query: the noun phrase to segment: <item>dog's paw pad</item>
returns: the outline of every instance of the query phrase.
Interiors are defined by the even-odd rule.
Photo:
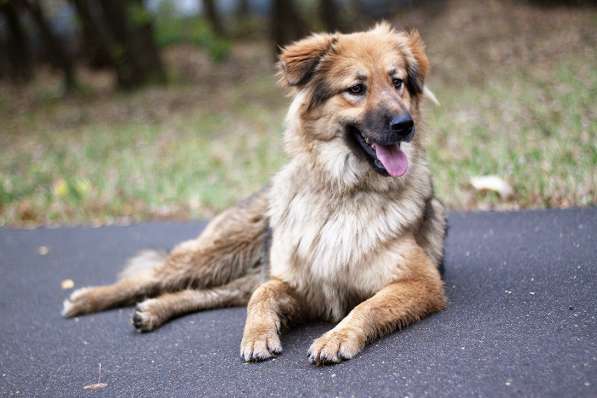
[[[310,362],[318,366],[330,364],[335,364],[352,358],[361,350],[363,345],[357,337],[346,333],[334,332],[328,332],[313,342],[308,351],[308,357]]]
[[[241,359],[247,362],[257,362],[267,360],[279,355],[282,351],[282,346],[278,334],[273,330],[272,332],[263,334],[255,335],[250,334],[243,337],[240,351]]]

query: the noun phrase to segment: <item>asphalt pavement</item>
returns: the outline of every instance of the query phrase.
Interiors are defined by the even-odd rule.
[[[141,248],[168,248],[180,241],[195,236],[205,224],[200,222],[180,223],[148,223],[129,226],[45,228],[33,230],[0,229],[0,396],[78,397],[90,395],[116,397],[258,396],[425,397],[597,397],[597,208],[496,213],[450,214],[444,266],[449,307],[443,312],[372,344],[354,359],[338,365],[318,368],[309,364],[306,353],[311,341],[333,326],[325,323],[300,326],[283,337],[284,353],[275,360],[257,364],[244,364],[239,357],[239,345],[246,312],[243,308],[222,309],[193,314],[174,321],[151,333],[138,334],[130,324],[131,307],[68,320],[60,316],[62,301],[71,291],[60,287],[63,280],[72,279],[76,287],[112,282],[125,260]],[[83,387],[103,382],[96,390]]]

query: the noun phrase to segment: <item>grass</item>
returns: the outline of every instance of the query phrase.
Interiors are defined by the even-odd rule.
[[[3,122],[0,143],[0,225],[21,226],[73,223],[99,224],[161,218],[208,217],[261,187],[285,161],[281,143],[282,122],[288,101],[275,86],[267,47],[247,43],[231,48],[229,59],[217,65],[195,48],[179,47],[167,49],[166,56],[175,83],[126,95],[113,93],[106,75],[81,71],[87,89],[73,98],[59,98],[60,82],[52,75],[43,75],[27,88],[2,87],[0,91],[0,118]],[[451,209],[558,207],[595,205],[597,201],[597,63],[595,55],[595,10],[546,9],[512,6],[507,11],[499,7],[488,11],[491,21],[508,20],[507,26],[482,24],[466,33],[464,45],[445,35],[480,11],[469,3],[458,1],[423,31],[432,61],[437,60],[429,82],[443,105],[425,108],[430,159],[438,194]],[[469,184],[470,177],[491,174],[499,175],[513,186],[514,196],[506,200],[492,193],[475,192]],[[512,37],[517,37],[516,45],[529,53],[510,55]],[[496,38],[488,42],[482,40],[497,31]]]
[[[264,112],[254,107],[236,104],[237,112],[215,112],[198,110],[161,121],[128,120],[107,124],[99,121],[72,128],[51,131],[41,130],[34,136],[14,136],[7,140],[11,150],[0,158],[0,185],[1,221],[11,225],[43,223],[84,222],[105,223],[117,219],[130,219],[139,220],[151,217],[181,218],[207,216],[263,185],[284,160],[279,140],[271,138],[279,135],[281,114],[274,112]],[[34,118],[28,122],[34,130],[40,121]],[[48,108],[47,113],[62,112]]]
[[[497,75],[481,87],[444,87],[437,93],[447,100],[440,109],[430,110],[428,124],[432,136],[429,155],[439,194],[454,209],[482,208],[513,208],[585,206],[597,203],[597,121],[594,106],[597,102],[597,71],[587,60],[577,59],[556,64],[553,75],[545,76],[522,72],[504,76]],[[515,196],[506,201],[495,195],[483,195],[471,190],[468,181],[470,177],[489,174],[501,176],[513,186]]]

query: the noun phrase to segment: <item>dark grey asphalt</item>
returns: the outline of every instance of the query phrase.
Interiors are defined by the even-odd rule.
[[[311,341],[331,326],[322,324],[299,328],[283,338],[285,352],[276,360],[260,364],[242,364],[237,352],[245,315],[244,309],[227,309],[194,314],[170,323],[155,333],[137,334],[128,322],[131,309],[117,310],[72,320],[62,319],[59,313],[66,292],[59,287],[62,279],[72,278],[78,286],[111,282],[124,260],[142,247],[165,247],[194,236],[203,224],[144,224],[125,227],[42,229],[29,231],[0,229],[0,396],[127,396],[146,397],[191,396],[358,396],[425,397],[455,396],[508,397],[597,397],[597,209],[505,213],[452,214],[449,220],[445,277],[450,306],[444,312],[373,344],[355,359],[333,367],[315,368],[307,362],[306,351]],[[85,391],[82,386],[97,382],[99,362],[106,388],[96,392]],[[38,254],[39,245],[50,248],[46,256]]]

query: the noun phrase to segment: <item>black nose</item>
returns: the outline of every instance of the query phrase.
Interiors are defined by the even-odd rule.
[[[392,117],[390,121],[390,127],[391,131],[395,133],[402,139],[408,141],[411,139],[414,134],[414,123],[410,114],[409,113],[405,113],[400,115]]]

